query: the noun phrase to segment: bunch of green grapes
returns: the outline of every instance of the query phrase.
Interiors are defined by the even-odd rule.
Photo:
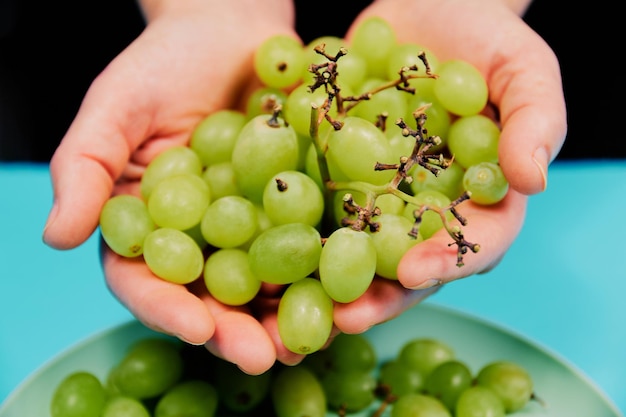
[[[208,115],[194,130],[187,146],[174,147],[160,153],[147,167],[141,180],[141,195],[116,195],[106,202],[100,215],[100,230],[107,245],[120,256],[142,257],[149,269],[159,278],[183,285],[202,279],[212,297],[225,304],[239,306],[253,301],[265,283],[284,287],[278,308],[278,329],[285,346],[293,352],[307,354],[317,351],[325,344],[331,332],[334,303],[350,303],[362,296],[376,277],[397,281],[397,265],[408,249],[444,230],[458,249],[458,266],[462,266],[464,253],[479,251],[479,244],[466,241],[461,228],[466,224],[458,206],[468,200],[484,205],[497,204],[509,189],[496,158],[500,127],[483,113],[488,101],[488,86],[477,68],[461,60],[439,61],[435,55],[419,44],[399,43],[386,21],[376,18],[362,22],[350,44],[341,38],[324,37],[304,46],[285,36],[270,37],[257,51],[253,66],[264,85],[252,94],[244,111],[225,109]]]
[[[498,360],[486,363],[474,374],[444,341],[426,337],[409,339],[390,360],[380,363],[373,345],[363,334],[342,334],[336,336],[330,345],[305,357],[304,361],[294,367],[277,364],[260,375],[246,374],[235,365],[213,355],[201,346],[191,346],[171,338],[145,338],[133,343],[118,363],[111,368],[103,381],[89,371],[79,370],[66,375],[58,384],[50,401],[51,417],[196,417],[270,415],[281,417],[325,417],[330,413],[340,416],[370,410],[372,416],[380,415],[380,410],[388,408],[390,417],[464,417],[483,416],[502,417],[524,409],[531,400],[535,400],[532,377],[521,365],[509,360]]]

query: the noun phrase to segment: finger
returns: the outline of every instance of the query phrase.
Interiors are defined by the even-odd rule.
[[[273,341],[259,321],[248,313],[241,310],[227,308],[210,297],[204,299],[204,300],[214,316],[216,325],[215,332],[212,338],[206,342],[205,346],[213,354],[236,365],[244,372],[251,375],[258,375],[270,369],[276,361],[276,352]]]
[[[567,133],[566,111],[559,65],[556,57],[545,42],[534,33],[527,35],[531,38],[520,50],[511,49],[505,65],[496,69],[489,78],[489,87],[492,100],[500,110],[502,129],[499,146],[499,161],[504,173],[512,188],[522,193],[529,195],[544,191],[547,187],[548,167],[561,149]]]
[[[457,245],[450,245],[454,240],[443,229],[411,248],[401,260],[398,269],[398,279],[403,286],[414,289],[423,289],[442,284],[461,278],[487,271],[500,261],[521,230],[526,210],[527,196],[510,189],[508,193],[502,201],[492,206],[482,207],[468,201],[458,206],[458,210],[467,220],[467,225],[462,228],[466,241],[480,245],[480,250],[476,253],[469,251],[463,256],[464,266],[457,266]]]
[[[396,281],[376,277],[365,294],[353,302],[344,304],[336,303],[334,310],[334,323],[341,332],[352,334],[363,333],[371,327],[396,317],[409,308],[418,303],[436,291],[436,287],[423,290],[413,290],[405,288]]]
[[[108,287],[123,305],[127,307],[135,317],[148,327],[157,331],[175,336],[191,344],[200,345],[204,343],[213,336],[215,329],[214,319],[203,301],[187,290],[184,286],[168,282],[153,275],[141,258],[124,258],[105,248],[103,258],[103,263]]]

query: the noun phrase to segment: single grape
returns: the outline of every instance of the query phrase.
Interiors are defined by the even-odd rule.
[[[248,119],[250,119],[263,114],[272,114],[277,106],[282,106],[284,107],[288,94],[281,89],[272,87],[263,86],[258,88],[251,94],[246,103],[246,109],[245,114]]]
[[[470,370],[466,364],[457,360],[450,360],[442,363],[432,370],[425,382],[425,390],[428,394],[441,400],[450,411],[454,411],[457,400],[461,393],[472,385],[472,375]]]
[[[85,371],[76,371],[66,376],[56,387],[52,395],[50,406],[51,417],[100,417],[106,400],[105,390],[99,379],[92,373]]]
[[[503,403],[499,397],[489,388],[482,386],[471,386],[463,391],[459,396],[455,408],[455,417],[504,417],[506,414]]]
[[[212,379],[217,392],[220,403],[228,410],[238,413],[243,413],[250,412],[262,402],[269,394],[272,381],[273,368],[263,373],[257,375],[253,375],[245,373],[234,364],[227,361],[218,359],[216,362],[212,371],[213,375]]]
[[[273,380],[270,393],[275,413],[277,417],[325,417],[327,409],[326,397],[320,381],[311,370],[306,367],[298,366],[293,367],[286,367],[280,368]]]
[[[143,254],[143,244],[146,236],[157,227],[150,216],[146,205],[141,198],[131,195],[118,195],[110,198],[104,205],[100,213],[99,222],[100,229],[103,239],[114,252],[125,257],[136,257]]]
[[[285,119],[299,135],[310,137],[311,119],[311,114],[313,105],[319,108],[323,106],[328,96],[323,87],[311,92],[307,84],[301,84],[292,90],[287,97],[283,110],[283,114]],[[332,126],[324,121],[320,126],[320,130],[328,131]],[[336,116],[336,110],[334,105],[329,115]]]
[[[154,417],[215,417],[218,406],[219,400],[216,388],[207,381],[197,379],[182,381],[175,385],[166,392],[163,395],[157,402],[154,413]]]
[[[184,232],[176,229],[168,228],[161,228],[155,230],[147,235],[144,241],[144,260],[149,269],[157,276],[168,281],[180,284],[184,284],[192,282],[200,276],[204,265],[204,257],[200,248],[194,239]]]
[[[333,302],[322,286],[318,279],[307,277],[289,285],[280,299],[277,314],[277,320],[279,335],[286,348],[295,353],[304,354],[310,354],[317,351],[325,345],[329,338],[333,323]]]
[[[501,168],[498,164],[489,162],[483,162],[469,167],[464,174],[463,179],[463,183],[464,189],[471,193],[469,198],[474,202],[484,205],[489,205],[497,203],[505,197],[509,189],[509,185],[503,173]]]
[[[376,379],[372,372],[365,370],[351,369],[340,371],[328,371],[321,379],[321,383],[325,391],[329,408],[336,411],[343,410],[348,413],[352,413],[360,411],[372,404],[375,398],[375,389],[377,385]]]
[[[454,352],[452,348],[444,342],[440,340],[429,338],[416,338],[408,341],[402,346],[398,354],[398,359],[407,366],[419,371],[426,380],[433,369],[443,362],[454,359]]]
[[[143,403],[143,402],[135,398],[120,395],[116,395],[107,399],[102,411],[101,417],[152,417],[148,409]]]
[[[256,49],[254,57],[254,68],[260,80],[267,86],[277,88],[283,88],[291,86],[295,84],[300,80],[306,66],[304,49],[299,40],[291,36],[280,34],[267,39]]]
[[[437,398],[419,393],[409,393],[401,396],[394,402],[391,410],[390,417],[452,417],[452,415],[442,402],[437,399]]]
[[[318,231],[312,226],[302,223],[290,223],[274,226],[261,233],[252,243],[248,251],[250,267],[255,276],[262,281],[274,284],[288,284],[303,279],[315,271],[318,267],[322,250],[321,237]]]
[[[392,124],[399,118],[403,118],[409,113],[407,93],[393,88],[387,88],[373,94],[370,99],[359,102],[349,114],[360,117],[372,123],[376,122],[379,116],[384,114]],[[373,91],[388,82],[384,79],[376,78],[368,78],[361,84],[357,93],[362,94]]]
[[[290,126],[285,125],[281,118],[277,118],[277,124],[272,123],[272,116],[266,115],[259,115],[246,123],[239,134],[232,156],[232,162],[238,186],[244,196],[256,203],[262,203],[262,195],[266,184],[276,173],[287,170],[296,170],[299,159],[299,147],[297,135],[294,129]]]
[[[425,63],[419,58],[419,54],[424,53],[427,61],[430,67],[431,73],[436,74],[439,61],[435,54],[430,50],[421,45],[409,42],[396,43],[390,50],[387,60],[387,73],[386,78],[390,80],[394,80],[398,79],[400,70],[405,67],[417,66],[417,70],[411,70],[405,73],[408,75],[416,75],[425,78],[416,78],[409,80],[409,85],[416,90],[416,94],[427,94],[432,92],[436,79],[425,77],[427,75]]]
[[[266,185],[263,196],[263,206],[271,222],[276,225],[291,223],[302,223],[316,227],[320,222],[324,212],[324,197],[320,189],[313,179],[301,172],[292,170],[278,173]]]
[[[398,280],[397,268],[400,261],[409,249],[422,240],[419,235],[417,239],[408,235],[413,226],[413,221],[402,215],[383,212],[380,216],[375,217],[375,222],[379,224],[379,229],[374,232],[369,232],[376,251],[376,274],[381,277],[394,280]]]
[[[147,203],[148,211],[151,217],[158,226],[183,230],[191,228],[200,222],[211,201],[211,193],[208,185],[199,175],[189,174],[180,174],[161,180],[153,189]]]
[[[217,163],[230,161],[233,149],[239,133],[246,122],[246,115],[239,111],[231,109],[223,109],[210,114],[207,116],[196,126],[191,135],[189,147],[197,153],[204,167],[209,166]]]
[[[163,179],[179,174],[186,174],[201,175],[202,171],[202,162],[197,153],[187,146],[180,145],[169,148],[163,151],[154,158],[148,165],[142,175],[140,186],[141,196],[147,201],[153,188]]]
[[[210,190],[211,200],[214,201],[222,197],[232,195],[242,196],[243,195],[237,184],[236,177],[232,162],[228,161],[213,164],[207,167],[203,172],[202,177],[208,185]]]
[[[439,171],[436,175],[426,168],[420,165],[416,165],[412,174],[413,180],[410,185],[413,194],[417,194],[422,191],[429,189],[438,191],[446,195],[451,201],[456,199],[461,195],[464,190],[462,182],[463,176],[465,172],[464,168],[456,161],[453,161],[448,167]]]
[[[500,129],[494,121],[484,115],[480,114],[458,118],[452,123],[448,132],[447,146],[457,162],[465,168],[481,162],[491,162],[496,163],[498,160],[498,148],[500,133]]]
[[[163,338],[145,338],[134,344],[118,364],[110,371],[109,382],[123,395],[142,400],[157,397],[178,383],[181,378],[183,370],[183,363],[178,344]]]
[[[377,185],[381,185],[390,181],[395,174],[394,170],[375,171],[376,162],[387,163],[394,162],[392,151],[387,136],[371,122],[356,116],[349,116],[344,119],[344,126],[339,130],[329,132],[327,156],[330,165],[332,163],[351,180],[365,181]]]
[[[478,69],[469,62],[458,59],[452,59],[440,63],[437,68],[437,72],[438,78],[434,84],[433,91],[443,106],[453,113],[460,116],[465,116],[478,114],[486,106],[488,99],[488,86],[485,79]]]
[[[352,302],[365,293],[372,281],[376,270],[377,256],[376,248],[371,236],[367,232],[357,231],[348,227],[341,227],[330,234],[322,248],[319,263],[319,277],[324,289],[333,300],[343,303]]]
[[[396,360],[391,360],[384,363],[380,368],[378,381],[381,386],[385,388],[388,393],[398,397],[410,393],[418,393],[422,391],[424,387],[424,379],[419,371],[406,365],[400,361]]]
[[[415,95],[409,96],[407,104],[408,113],[406,116],[406,121],[409,126],[416,127],[416,124],[414,112],[418,109],[425,108],[424,112],[426,116],[426,120],[423,127],[426,129],[426,136],[437,136],[441,139],[441,143],[430,148],[428,152],[431,154],[444,151],[446,145],[450,127],[452,123],[452,116],[448,111],[434,96],[425,94]]]
[[[244,244],[254,235],[258,227],[257,210],[252,202],[243,196],[234,196],[225,196],[212,202],[205,211],[201,220],[201,228],[202,234],[208,243],[218,248],[234,248]]]
[[[303,363],[308,366],[320,377],[327,372],[332,371],[340,372],[350,370],[371,371],[375,368],[377,359],[376,353],[372,344],[363,334],[355,334],[339,333],[327,347],[306,357]]]
[[[512,413],[521,409],[529,402],[533,395],[533,381],[528,371],[518,364],[510,361],[497,361],[485,365],[478,373],[476,377],[477,384],[492,389],[503,402],[506,413]]]
[[[387,60],[390,52],[397,42],[396,35],[390,24],[382,18],[378,17],[370,17],[360,22],[354,31],[351,38],[348,50],[355,52],[364,58],[367,63],[368,75],[371,76],[383,78],[387,76]]]
[[[217,300],[224,304],[236,306],[245,304],[252,300],[258,292],[261,286],[261,281],[251,272],[248,260],[248,253],[244,250],[233,248],[228,249],[220,249],[210,254],[206,261],[203,273],[205,284],[210,294]]]

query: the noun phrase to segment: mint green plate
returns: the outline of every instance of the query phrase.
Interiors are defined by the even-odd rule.
[[[394,357],[405,342],[416,337],[432,337],[442,340],[455,349],[457,358],[468,364],[474,373],[483,365],[496,359],[507,359],[515,361],[527,369],[533,378],[537,395],[542,399],[544,404],[533,402],[510,416],[545,417],[623,417],[617,409],[599,389],[581,372],[553,353],[531,341],[508,330],[481,319],[451,309],[428,303],[422,303],[394,320],[375,327],[365,334],[372,341],[381,362]],[[128,346],[138,339],[155,334],[135,320],[96,335],[62,353],[25,380],[7,399],[0,408],[0,417],[49,417],[48,407],[53,391],[60,381],[71,372],[79,370],[88,370],[104,380],[110,368],[122,359]],[[349,415],[355,417],[370,417],[372,410]],[[328,417],[337,417],[329,412]]]

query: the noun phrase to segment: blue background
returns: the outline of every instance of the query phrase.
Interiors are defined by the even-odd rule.
[[[626,406],[626,160],[600,161],[585,162],[558,161],[550,167],[548,191],[530,198],[526,223],[519,237],[499,266],[489,273],[454,282],[430,298],[427,302],[444,305],[478,316],[534,340],[577,368],[625,414]],[[4,400],[26,377],[67,348],[88,337],[132,318],[106,288],[98,260],[96,234],[78,248],[68,251],[57,251],[41,243],[41,232],[52,202],[52,193],[47,164],[0,163],[0,401]]]

